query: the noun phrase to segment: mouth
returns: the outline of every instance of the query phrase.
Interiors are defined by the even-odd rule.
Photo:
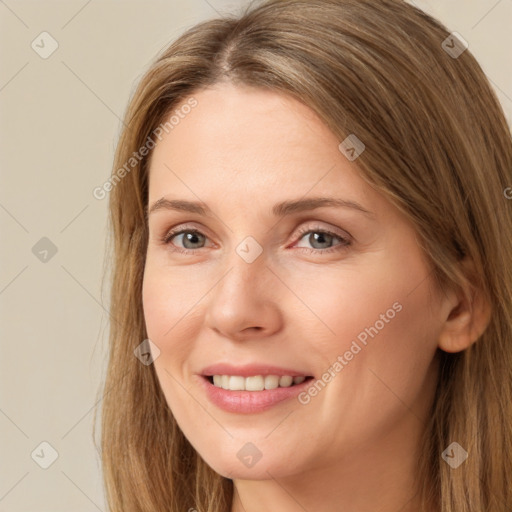
[[[302,393],[310,386],[310,382],[314,380],[314,376],[302,375],[250,374],[245,376],[215,373],[198,375],[204,392],[208,398],[213,404],[227,412],[237,414],[250,414],[261,413],[269,409],[288,402]]]
[[[291,400],[309,387],[314,377],[302,369],[281,367],[262,362],[235,365],[225,362],[220,362],[204,368],[197,375],[206,395],[213,404],[227,412],[238,414],[249,414],[262,412]]]
[[[229,391],[250,391],[254,392],[277,389],[278,388],[288,388],[296,386],[313,379],[313,376],[297,375],[254,375],[250,376],[230,375],[223,374],[223,375],[215,374],[217,375],[203,375],[204,379],[214,386]]]

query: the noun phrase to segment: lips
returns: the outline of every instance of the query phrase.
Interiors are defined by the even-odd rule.
[[[289,387],[279,387],[274,389],[257,391],[227,390],[218,387],[211,383],[206,376],[197,376],[199,384],[206,396],[212,404],[225,411],[230,413],[241,414],[250,414],[261,413],[271,408],[278,406],[295,398],[310,385],[312,378],[307,378],[299,384],[293,385]]]
[[[204,367],[198,377],[198,381],[210,401],[218,407],[230,413],[243,414],[260,413],[271,408],[294,398],[308,386],[313,378],[307,371],[295,368],[288,368],[259,363],[235,366],[227,363],[220,363]],[[252,390],[238,388],[238,384],[233,385],[233,381],[245,381],[255,380],[259,382],[259,386],[251,385]],[[220,378],[225,379],[229,376],[230,383],[234,389],[225,389],[214,384],[214,375],[218,384]],[[266,382],[265,390],[261,387],[262,376]],[[268,381],[273,381],[272,389],[267,388]],[[279,379],[280,384],[276,388],[276,379]],[[281,387],[281,378],[285,386]]]

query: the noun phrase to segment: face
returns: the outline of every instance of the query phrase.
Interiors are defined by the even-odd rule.
[[[335,464],[390,438],[406,443],[427,413],[435,376],[434,358],[439,327],[436,321],[436,298],[429,269],[412,226],[397,209],[360,177],[356,160],[350,161],[339,149],[340,142],[308,107],[285,95],[248,87],[220,84],[194,94],[197,105],[157,143],[151,160],[149,187],[149,238],[143,288],[143,304],[148,337],[160,349],[153,365],[169,407],[188,440],[215,471],[230,478],[264,479],[269,474],[284,477]]]

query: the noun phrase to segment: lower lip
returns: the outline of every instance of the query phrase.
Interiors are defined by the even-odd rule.
[[[220,408],[228,412],[244,414],[256,413],[265,411],[278,404],[295,397],[302,391],[310,385],[312,378],[308,378],[304,382],[289,387],[277,388],[271,390],[253,391],[236,391],[226,390],[213,385],[205,376],[199,376],[203,386],[210,401]]]

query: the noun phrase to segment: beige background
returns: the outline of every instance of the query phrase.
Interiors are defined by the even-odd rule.
[[[0,365],[0,512],[85,512],[105,510],[98,456],[92,440],[92,411],[103,374],[108,328],[108,295],[101,287],[107,201],[94,199],[91,191],[108,178],[122,115],[133,86],[157,52],[190,25],[224,11],[245,5],[245,1],[202,0],[144,1],[0,1],[0,171],[0,228],[1,232],[0,299],[1,352]],[[464,37],[492,83],[512,125],[512,94],[511,49],[512,0],[483,0],[417,1],[413,2],[428,11]],[[58,42],[58,50],[45,60],[30,45],[45,30]],[[48,469],[42,469],[30,456],[40,463],[51,461],[51,450],[40,442],[48,441],[59,456]],[[48,241],[38,242],[46,236],[58,252],[33,254],[49,248]]]

